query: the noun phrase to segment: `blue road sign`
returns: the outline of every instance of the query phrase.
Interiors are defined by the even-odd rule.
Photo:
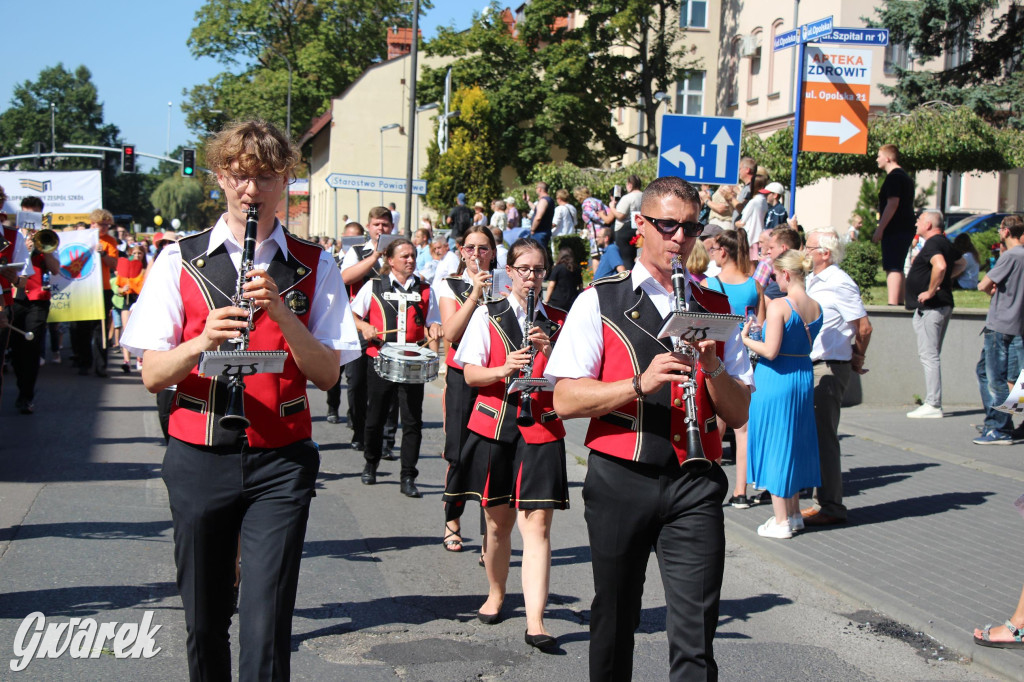
[[[743,120],[723,117],[704,117],[666,114],[662,119],[662,125],[658,172],[658,176],[678,176],[692,183],[725,184],[737,184]]]
[[[773,44],[773,51],[779,51],[794,46],[799,43],[799,31],[794,29],[775,36]]]
[[[820,39],[830,34],[833,30],[833,17],[829,16],[800,26],[800,42],[806,43]]]
[[[383,192],[402,193],[406,192],[406,180],[402,178],[394,178],[371,176],[364,176],[336,173],[332,173],[325,179],[328,185],[335,189],[365,190]],[[426,181],[421,179],[414,179],[412,185],[412,194],[425,195],[427,191],[426,186]]]
[[[819,38],[816,42],[831,44],[886,46],[889,42],[889,33],[887,29],[863,28],[835,27],[830,35]]]

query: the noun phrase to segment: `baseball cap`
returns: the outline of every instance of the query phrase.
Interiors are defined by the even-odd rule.
[[[704,239],[712,237],[716,237],[723,232],[723,228],[719,225],[715,223],[708,223],[700,235],[700,239]]]
[[[465,203],[465,199],[466,199],[465,193],[464,193],[459,192],[457,196],[457,200],[461,203]]]
[[[779,195],[784,195],[785,189],[780,183],[776,182],[771,182],[763,189],[759,192],[763,194],[771,193],[775,193]]]

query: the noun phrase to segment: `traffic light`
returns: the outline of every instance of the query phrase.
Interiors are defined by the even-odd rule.
[[[136,158],[134,145],[124,144],[126,145],[122,145],[122,158],[121,171],[124,173],[134,173],[136,170]]]
[[[186,149],[182,150],[182,165],[181,172],[184,177],[195,177],[195,169],[196,149]]]

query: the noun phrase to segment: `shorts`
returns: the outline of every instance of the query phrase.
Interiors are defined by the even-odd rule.
[[[882,267],[885,272],[903,272],[906,258],[915,234],[914,230],[896,229],[889,228],[884,231],[881,241]]]

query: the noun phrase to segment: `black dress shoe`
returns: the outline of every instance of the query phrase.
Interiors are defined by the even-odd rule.
[[[338,424],[341,420],[338,414],[337,410],[332,409],[328,410],[326,418],[327,423],[334,424]]]
[[[501,621],[501,616],[500,612],[493,614],[485,614],[479,611],[478,610],[477,616],[478,620],[482,623],[488,625],[495,625]]]
[[[364,467],[364,469],[361,475],[361,482],[365,485],[374,485],[376,482],[376,467],[368,463]]]
[[[546,634],[530,635],[527,630],[524,636],[525,642],[532,647],[533,647],[543,650],[552,648],[558,645],[556,638]]]
[[[354,439],[351,443],[351,448],[355,450],[361,451],[365,450],[363,442]]]
[[[401,480],[401,486],[400,490],[403,495],[412,498],[421,498],[422,494],[418,490],[415,484],[415,479],[411,477],[406,477]]]
[[[382,451],[382,459],[389,461],[395,461],[399,459],[394,453],[393,450],[394,444],[390,445],[385,445]]]
[[[107,378],[108,374],[106,370],[102,369],[96,369],[94,374],[98,377],[103,378]]]

